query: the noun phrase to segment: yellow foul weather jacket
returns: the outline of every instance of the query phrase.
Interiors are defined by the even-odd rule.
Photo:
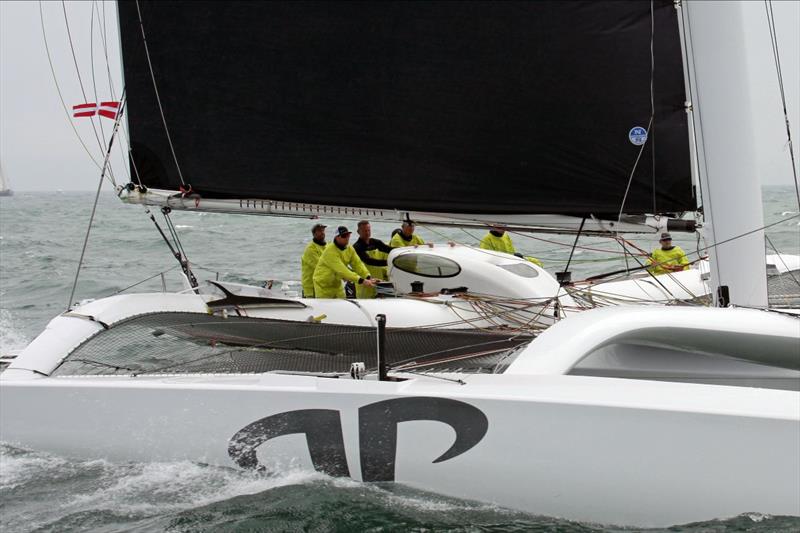
[[[507,232],[502,234],[504,235],[499,236],[489,231],[481,240],[479,245],[481,249],[491,250],[514,255],[516,251],[511,239]],[[543,268],[543,264],[537,259],[533,257],[525,256],[525,259]]]
[[[480,240],[480,248],[488,250],[497,251],[509,254],[515,254],[516,252],[515,248],[508,233],[504,233],[501,237],[489,232]]]
[[[313,278],[314,272],[320,257],[325,247],[324,242],[320,244],[312,240],[305,249],[301,259],[301,275],[303,294],[304,298],[315,298]]]
[[[369,272],[351,245],[341,250],[335,243],[328,243],[320,257],[313,276],[315,298],[346,298],[342,281],[351,281],[355,283],[370,276]]]
[[[416,234],[412,234],[411,238],[407,240],[403,237],[402,233],[398,233],[391,237],[390,246],[394,248],[401,247],[410,246],[421,245],[425,244],[424,240]]]
[[[656,275],[663,274],[680,270],[684,270],[688,268],[689,262],[684,252],[679,246],[675,245],[668,250],[664,250],[660,248],[653,251],[648,261],[651,266],[647,269],[652,273]],[[683,268],[670,269],[665,267],[677,267],[679,266]]]

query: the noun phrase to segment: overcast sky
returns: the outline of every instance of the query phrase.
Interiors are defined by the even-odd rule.
[[[93,190],[97,185],[99,171],[81,145],[61,104],[46,55],[42,31],[39,2],[0,1],[0,162],[12,187],[17,190]],[[60,1],[45,1],[41,7],[55,74],[67,107],[85,101],[91,102],[111,99],[102,35],[103,10],[114,94],[119,97],[121,79],[115,3],[111,2],[66,2],[66,13],[83,85],[83,93],[76,73],[66,29],[64,10]],[[759,164],[765,184],[791,183],[791,166],[789,162],[784,123],[763,1],[748,2],[748,60],[752,81],[752,90],[757,106],[755,130],[758,140]],[[773,4],[776,18],[784,80],[797,156],[800,149],[800,1],[776,0]],[[101,163],[103,152],[88,119],[76,119],[74,125],[95,160]],[[113,166],[119,173],[117,181],[124,184],[128,179],[120,150],[115,148]],[[113,121],[101,119],[105,132],[97,131],[97,137],[108,136]]]

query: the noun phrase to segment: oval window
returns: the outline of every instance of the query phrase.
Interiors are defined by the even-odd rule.
[[[512,263],[514,264],[498,265],[501,268],[519,276],[527,278],[534,278],[539,275],[538,271],[532,266],[526,263]]]
[[[396,257],[393,261],[393,265],[403,271],[413,274],[426,277],[441,278],[452,277],[458,275],[461,270],[460,266],[454,261],[438,256],[414,253],[406,253]]]

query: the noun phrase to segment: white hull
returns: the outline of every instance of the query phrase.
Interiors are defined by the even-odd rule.
[[[464,386],[425,378],[402,383],[342,380],[294,376],[263,376],[67,379],[4,383],[0,390],[2,440],[79,457],[103,457],[116,460],[189,460],[236,467],[228,452],[232,436],[251,423],[274,414],[307,409],[339,411],[348,472],[355,479],[362,479],[359,438],[359,408],[390,399],[446,398],[471,405],[485,415],[489,423],[484,438],[459,456],[433,464],[454,442],[454,428],[441,422],[423,420],[398,423],[395,481],[444,494],[489,502],[534,513],[605,523],[658,526],[728,516],[750,511],[781,515],[800,515],[800,401],[794,392],[569,376],[471,376]],[[303,434],[281,436],[259,447],[257,459],[269,469],[292,465],[313,468]],[[367,428],[363,437],[373,437],[391,458],[391,442]]]
[[[753,310],[664,307],[618,307],[585,312],[560,321],[524,348],[502,374],[393,374],[400,382],[271,373],[250,374],[94,375],[47,377],[75,347],[96,333],[147,310],[207,313],[202,296],[157,294],[120,296],[91,303],[55,319],[0,377],[0,439],[28,448],[81,457],[101,457],[113,460],[189,460],[233,467],[302,467],[367,481],[394,481],[443,494],[483,501],[529,512],[604,523],[660,526],[752,512],[800,516],[800,393],[797,386],[783,389],[712,385],[715,376],[737,379],[800,381],[800,362],[792,347],[800,342],[797,319]],[[440,306],[415,301],[387,300],[396,311]],[[737,334],[763,339],[764,350],[738,342]],[[638,379],[577,375],[583,372],[627,375]],[[318,303],[331,308],[354,304],[342,301]],[[676,365],[682,369],[686,382],[675,382]]]

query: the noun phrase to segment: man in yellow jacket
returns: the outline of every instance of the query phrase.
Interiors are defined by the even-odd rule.
[[[672,244],[671,234],[667,233],[662,233],[659,242],[661,247],[656,249],[652,252],[648,262],[651,266],[647,270],[656,275],[682,271],[689,268],[689,262],[684,251],[678,246]]]
[[[527,260],[543,268],[542,262],[533,257],[528,257],[516,252],[515,248],[510,237],[502,227],[493,227],[481,240],[479,245],[481,249],[496,251],[513,255]]]
[[[365,285],[369,287],[374,287],[378,280],[372,279],[369,272],[349,242],[351,232],[344,226],[339,226],[332,243],[327,244],[319,259],[313,277],[315,298],[345,298],[345,293],[342,281],[350,281],[359,285]]]
[[[304,298],[314,298],[315,296],[313,277],[318,261],[326,245],[325,238],[325,230],[326,226],[322,224],[315,224],[312,228],[312,240],[306,247],[301,259],[301,275],[303,294]]]
[[[393,235],[389,245],[393,248],[421,245],[425,244],[424,240],[414,233],[415,225],[411,220],[405,220],[402,224],[400,232]]]

